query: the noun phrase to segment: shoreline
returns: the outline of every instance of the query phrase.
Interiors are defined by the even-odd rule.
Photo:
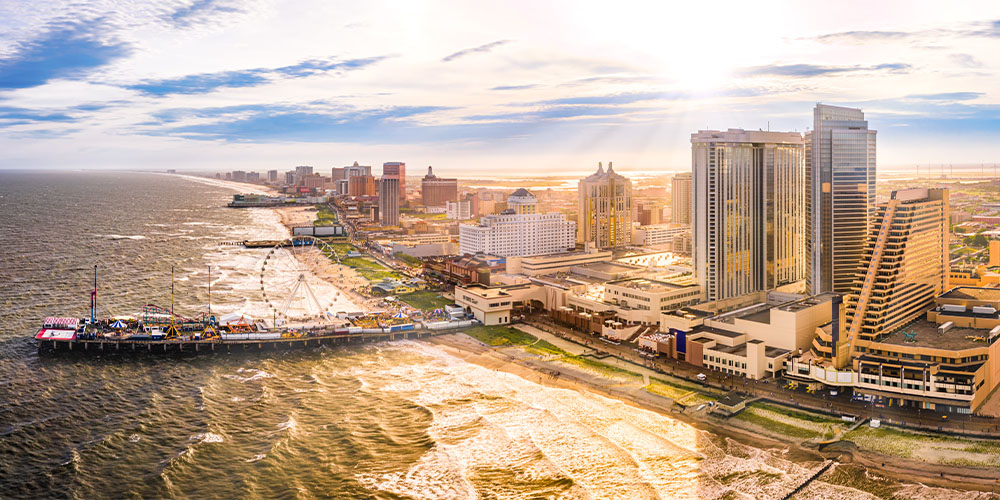
[[[913,483],[936,487],[972,491],[991,492],[1000,479],[1000,469],[945,465],[911,460],[877,453],[846,444],[831,447],[826,451],[804,446],[801,442],[791,439],[784,440],[756,433],[707,418],[699,418],[674,410],[674,402],[669,398],[652,394],[640,387],[630,387],[610,380],[600,381],[598,376],[587,376],[533,355],[516,346],[490,346],[462,333],[451,333],[420,340],[462,360],[490,369],[502,371],[548,386],[589,392],[620,401],[628,405],[662,414],[703,431],[766,451],[782,450],[781,457],[801,462],[810,460],[819,463],[831,459],[840,464],[856,464],[881,473],[901,483]]]

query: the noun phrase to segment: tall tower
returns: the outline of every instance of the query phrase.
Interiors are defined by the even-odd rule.
[[[399,226],[399,203],[400,199],[398,195],[400,179],[393,175],[383,175],[379,183],[378,189],[379,197],[378,203],[380,216],[383,226]]]
[[[632,216],[632,185],[629,179],[614,172],[610,161],[608,170],[604,171],[603,167],[600,163],[597,172],[578,181],[578,240],[582,243],[593,243],[596,248],[603,249],[621,248],[631,244]]]
[[[810,254],[807,278],[812,293],[831,291],[846,293],[851,290],[857,269],[864,256],[866,239],[875,204],[876,158],[876,131],[869,129],[862,110],[821,104],[817,104],[814,110],[814,125],[807,144],[809,189],[808,207],[810,224],[807,245]]]
[[[675,175],[672,179],[672,218],[671,222],[681,224],[691,224],[692,202],[692,175],[689,171]]]
[[[801,135],[793,132],[771,132],[730,129],[726,131],[700,131],[692,135],[693,225],[694,269],[697,279],[709,300],[719,300],[770,289],[803,280],[805,273],[805,146]]]
[[[397,177],[399,184],[399,200],[406,200],[405,166],[405,162],[385,162],[383,165],[383,176],[389,175]]]

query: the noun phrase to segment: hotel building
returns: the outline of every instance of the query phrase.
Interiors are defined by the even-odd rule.
[[[394,175],[383,175],[379,182],[379,199],[378,201],[381,220],[383,226],[399,226],[399,206],[400,198],[398,198],[400,179]]]
[[[810,222],[807,243],[809,255],[807,277],[812,293],[831,291],[846,293],[853,289],[856,270],[864,256],[868,229],[875,201],[876,159],[876,131],[870,130],[861,110],[820,104],[815,106],[813,130],[807,136],[806,146],[808,195],[806,205]]]
[[[399,198],[401,200],[405,200],[406,196],[405,167],[405,162],[385,162],[383,165],[383,176],[393,176],[398,180]]]
[[[672,185],[671,189],[672,195],[672,223],[681,224],[692,224],[692,174],[688,172],[676,174],[672,179]]]
[[[434,175],[431,167],[429,165],[427,173],[423,178],[421,183],[422,201],[423,205],[429,207],[445,207],[448,201],[458,201],[457,179],[453,178],[440,178]]]
[[[543,255],[565,252],[575,247],[576,223],[567,220],[564,214],[537,214],[537,199],[525,189],[518,189],[508,200],[508,209],[498,215],[491,215],[481,218],[480,224],[460,224],[459,229],[461,254],[485,253],[505,257]]]
[[[805,148],[802,135],[791,132],[771,132],[731,129],[727,131],[706,130],[692,134],[693,210],[693,231],[694,265],[699,283],[705,292],[707,300],[718,300],[775,288],[805,279]]]
[[[614,172],[610,161],[608,170],[604,171],[603,167],[600,163],[597,172],[579,181],[578,186],[578,241],[582,243],[591,243],[600,250],[625,247],[631,244],[632,226],[632,184],[629,179]]]

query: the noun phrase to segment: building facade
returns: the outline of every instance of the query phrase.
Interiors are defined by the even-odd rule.
[[[820,104],[814,108],[814,124],[806,145],[808,194],[807,209],[810,223],[807,244],[809,255],[807,277],[812,294],[830,291],[848,293],[853,286],[855,273],[864,255],[868,229],[875,201],[876,159],[876,131],[870,130],[861,110]]]
[[[675,175],[672,179],[672,185],[671,189],[672,195],[672,218],[671,222],[681,224],[692,224],[692,188],[693,190],[692,175],[689,171]]]
[[[856,270],[852,290],[846,297],[847,317],[851,322],[847,337],[857,336],[859,340],[874,340],[891,333],[922,315],[932,305],[935,298],[946,291],[950,269],[948,244],[949,234],[949,206],[947,189],[916,188],[893,192],[889,201],[878,204],[867,239],[862,262]]]
[[[383,176],[395,176],[399,184],[399,200],[406,200],[405,162],[385,162],[383,165]]]
[[[462,200],[458,201],[447,201],[446,204],[445,211],[447,219],[458,220],[467,220],[472,218],[472,205],[470,200]]]
[[[583,243],[591,243],[598,249],[609,249],[626,247],[631,244],[632,228],[632,185],[631,180],[614,172],[610,161],[607,172],[600,163],[597,172],[578,181],[578,242]]]
[[[400,199],[398,196],[400,179],[393,175],[388,175],[384,174],[379,182],[379,209],[381,220],[383,226],[399,226],[399,208]]]
[[[700,131],[692,135],[693,197],[693,237],[694,265],[699,283],[705,292],[707,300],[718,300],[770,289],[803,280],[806,272],[805,221],[805,146],[801,135],[793,132],[771,132],[731,129],[727,131]]]
[[[567,220],[563,214],[516,214],[509,210],[499,215],[490,215],[482,218],[479,224],[461,224],[459,228],[461,253],[485,253],[507,257],[543,255],[565,252],[575,247],[576,223]]]
[[[369,175],[357,175],[348,177],[348,195],[353,197],[370,196],[374,196],[376,192],[375,185],[375,180],[373,176]]]
[[[421,184],[422,202],[424,206],[433,207],[444,207],[448,201],[458,201],[457,179],[453,178],[440,178],[434,175],[431,167],[429,165],[427,174],[423,178]]]

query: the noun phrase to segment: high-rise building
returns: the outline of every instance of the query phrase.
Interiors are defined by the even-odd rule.
[[[295,184],[299,184],[304,176],[313,174],[313,166],[295,166]]]
[[[241,170],[237,170],[232,172],[232,180],[234,181],[241,182],[245,182],[246,180],[246,172]]]
[[[391,175],[397,178],[399,185],[399,199],[404,201],[406,197],[405,168],[405,162],[385,162],[383,165],[383,176],[387,175]]]
[[[633,204],[634,208],[633,222],[637,223],[642,226],[656,225],[662,223],[661,218],[662,208],[658,203],[647,201],[638,201]]]
[[[596,248],[601,250],[624,247],[631,244],[632,222],[632,184],[629,179],[614,172],[611,161],[606,172],[600,162],[597,172],[580,180],[578,184],[578,241],[582,243],[593,243]]]
[[[379,210],[382,223],[383,226],[399,226],[399,205],[400,199],[398,196],[400,179],[393,175],[384,175],[380,179],[378,188],[379,192]]]
[[[770,289],[803,280],[805,276],[805,145],[800,133],[752,131],[730,129],[726,132],[709,130],[692,134],[693,228],[694,266],[697,279],[709,300],[719,300]]]
[[[444,207],[448,201],[458,201],[457,179],[453,178],[441,178],[437,177],[433,174],[432,167],[429,166],[427,174],[423,178],[421,183],[422,199],[423,205],[429,207]]]
[[[267,173],[267,182],[272,184],[278,182],[278,171],[276,170],[269,170]]]
[[[249,182],[254,183],[259,182],[260,178],[260,176],[259,172],[247,172],[246,175],[246,182]]]
[[[460,254],[471,254],[482,253],[506,257],[540,255],[564,252],[575,248],[576,230],[576,223],[566,220],[565,215],[556,213],[544,214],[537,214],[537,199],[525,189],[519,189],[508,198],[508,204],[516,198],[512,206],[499,215],[490,215],[482,218],[479,224],[460,224],[459,229]]]
[[[347,167],[332,167],[331,174],[331,178],[335,185],[339,180],[346,180],[347,177],[346,174]]]
[[[285,174],[285,184],[290,186],[295,184],[295,178],[296,174],[295,171],[287,171]]]
[[[876,157],[876,131],[869,129],[863,112],[859,109],[817,104],[814,110],[814,124],[807,143],[807,181],[809,185],[807,204],[809,227],[807,243],[809,255],[807,277],[812,294],[830,291],[848,293],[853,286],[856,271],[864,255],[867,235],[875,201]]]
[[[375,180],[373,176],[369,175],[357,175],[348,177],[348,195],[353,197],[368,196],[374,196],[376,192],[375,185]]]
[[[857,336],[858,340],[874,340],[891,333],[924,314],[938,296],[946,291],[949,272],[949,191],[945,189],[912,188],[893,192],[889,201],[878,204],[865,242],[862,261],[856,269],[851,291],[846,297],[846,317],[851,324],[845,338]]]
[[[344,167],[344,178],[348,179],[355,176],[362,176],[371,175],[371,166],[364,166],[360,165],[356,160],[352,166]]]
[[[672,196],[672,223],[685,224],[692,224],[692,174],[689,172],[684,172],[676,175],[672,178],[671,188]]]

